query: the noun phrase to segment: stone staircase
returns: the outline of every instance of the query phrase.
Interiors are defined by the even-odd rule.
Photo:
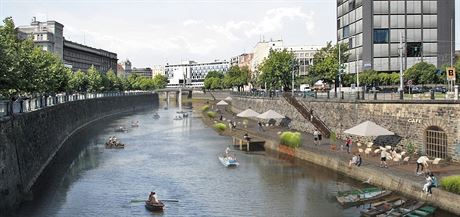
[[[296,109],[304,118],[312,123],[321,133],[325,138],[329,138],[331,134],[331,131],[322,120],[313,114],[313,110],[309,110],[305,105],[300,102],[293,96],[289,93],[283,93],[283,95],[284,99]]]

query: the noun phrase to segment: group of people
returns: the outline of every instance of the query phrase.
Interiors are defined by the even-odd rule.
[[[319,144],[322,139],[322,135],[316,128],[313,133],[314,140],[314,144],[317,145]]]
[[[231,151],[229,147],[228,146],[225,150],[225,154],[224,157],[228,159],[236,159],[236,157]]]
[[[362,158],[360,154],[356,155],[354,152],[352,159],[349,162],[349,167],[351,167],[352,165],[359,166],[357,167],[361,166],[362,162]]]
[[[433,173],[426,173],[425,176],[426,183],[425,184],[423,187],[422,191],[426,193],[427,195],[431,196],[433,187],[437,187],[438,184],[437,179],[434,175]]]
[[[119,142],[115,136],[111,136],[106,143],[106,148],[114,148],[124,146],[124,145]]]

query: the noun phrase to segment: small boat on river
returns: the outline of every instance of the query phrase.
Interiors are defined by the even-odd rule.
[[[156,112],[153,116],[153,119],[159,119],[160,117],[161,116],[157,113]]]
[[[157,203],[152,203],[148,201],[145,201],[145,206],[147,210],[154,212],[160,212],[164,210],[164,204],[160,201]]]
[[[378,188],[374,187],[370,188],[358,189],[349,191],[341,192],[336,196],[337,200],[341,205],[345,207],[349,207],[358,205],[371,202],[376,201],[385,197],[391,194],[392,192],[388,190],[382,190]]]
[[[239,166],[239,162],[237,161],[235,157],[227,156],[228,157],[223,156],[219,156],[218,158],[221,163],[226,167],[235,167]]]
[[[120,126],[121,127],[117,127],[115,130],[115,132],[125,132],[129,131],[125,128]]]
[[[184,119],[180,116],[175,116],[173,120],[181,120]]]
[[[406,201],[407,200],[400,197],[393,197],[388,199],[384,201],[372,204],[371,207],[364,210],[361,210],[361,216],[372,217],[374,217],[378,215],[399,207],[403,205]]]
[[[377,217],[399,217],[404,216],[415,210],[419,209],[420,208],[424,205],[424,202],[420,202],[413,200],[409,200],[411,201],[406,201],[406,203],[399,207],[386,212],[382,214],[377,215]]]
[[[427,205],[412,211],[405,215],[403,216],[412,217],[428,217],[433,216],[433,215],[437,208],[432,206]]]
[[[110,144],[108,141],[105,145],[105,148],[108,149],[124,149],[125,145],[126,144],[118,143],[114,144]]]

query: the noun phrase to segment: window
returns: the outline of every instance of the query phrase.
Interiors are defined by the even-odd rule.
[[[407,15],[407,28],[421,28],[421,15]]]
[[[437,2],[435,1],[423,1],[423,13],[426,14],[436,14],[437,12]]]
[[[437,54],[437,43],[424,43],[423,46],[423,52],[424,56],[436,56]]]
[[[391,28],[405,28],[405,16],[403,15],[391,15],[390,18],[390,24]]]
[[[375,44],[379,44],[388,43],[389,41],[389,30],[387,29],[374,29],[374,33],[373,38],[374,36],[374,42]]]
[[[437,29],[423,29],[423,41],[428,42],[436,42],[437,40]]]
[[[385,57],[389,56],[388,52],[389,46],[388,44],[375,44],[374,47],[374,57]]]
[[[437,15],[423,15],[423,27],[426,28],[436,28],[437,26]]]
[[[349,38],[348,43],[349,49],[352,49],[353,47],[353,38]]]
[[[406,46],[406,49],[407,57],[420,57],[422,52],[421,53],[422,47],[422,46],[421,42],[408,42]]]
[[[388,1],[373,1],[374,10],[374,14],[388,14]]]
[[[404,14],[405,12],[405,2],[403,1],[390,1],[390,13],[393,14]]]
[[[343,29],[343,38],[348,38],[350,34],[350,31],[349,26],[345,26]]]
[[[349,3],[349,9],[350,11],[355,9],[356,6],[355,1],[356,0],[350,0]]]
[[[421,2],[420,0],[418,1],[407,1],[407,13],[410,14],[420,14],[421,12]]]
[[[374,15],[374,28],[389,28],[388,17],[388,15]]]

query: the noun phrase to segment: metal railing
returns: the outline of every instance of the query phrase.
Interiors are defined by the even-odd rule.
[[[42,109],[48,107],[69,102],[81,100],[92,99],[97,98],[112,97],[127,96],[148,94],[153,92],[145,91],[125,91],[123,92],[115,92],[93,93],[73,93],[69,94],[65,93],[58,94],[51,96],[46,96],[42,95],[34,97],[26,98],[21,97],[13,101],[11,100],[0,100],[0,117],[10,116],[14,114],[31,112]]]
[[[357,92],[316,92],[310,91],[308,92],[295,92],[295,98],[303,98],[307,100],[318,100],[325,101],[323,100],[334,101],[345,101],[354,102],[358,101],[367,102],[377,101],[382,102],[405,102],[412,101],[410,102],[433,103],[448,103],[452,104],[456,103],[460,103],[459,97],[456,98],[454,94],[444,94],[432,92],[420,93],[415,94],[399,93],[387,93],[374,91],[366,92],[361,91]],[[232,92],[231,94],[235,96],[243,97],[258,98],[277,98],[281,96],[283,92],[262,92]]]

